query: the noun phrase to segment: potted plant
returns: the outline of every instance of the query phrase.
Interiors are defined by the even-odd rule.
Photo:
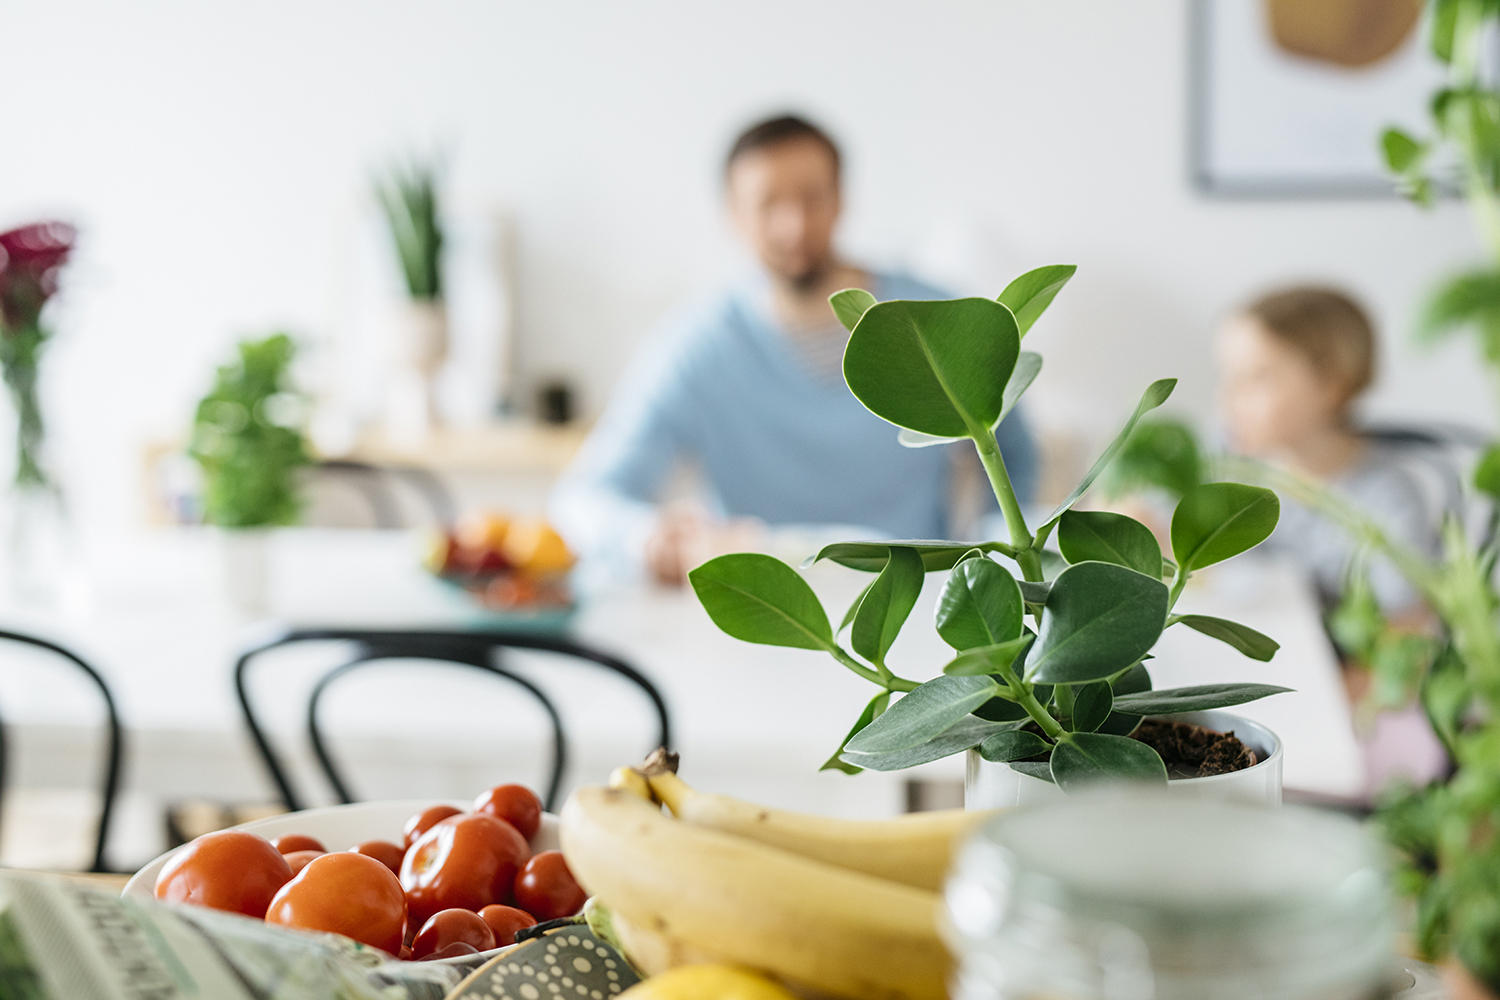
[[[438,420],[434,382],[447,356],[449,334],[442,269],[444,233],[441,223],[435,168],[416,164],[406,171],[396,170],[375,188],[396,252],[408,297],[397,331],[395,383],[392,387],[390,421],[394,435],[411,443],[419,443]]]
[[[1013,281],[997,299],[878,302],[859,288],[835,293],[831,305],[851,335],[844,358],[845,382],[867,409],[898,427],[902,442],[914,447],[968,439],[977,451],[1004,517],[1008,538],[974,544],[955,541],[857,541],[829,545],[815,556],[874,576],[835,629],[817,597],[795,569],[765,554],[743,553],[719,557],[692,570],[689,581],[717,626],[741,640],[822,651],[878,689],[824,768],[895,770],[968,751],[976,769],[995,767],[1067,790],[1105,778],[1167,783],[1168,767],[1156,750],[1138,738],[1142,718],[1230,707],[1287,689],[1256,683],[1153,690],[1146,660],[1164,629],[1179,624],[1230,644],[1252,658],[1268,661],[1279,647],[1268,637],[1237,623],[1173,610],[1192,574],[1261,543],[1278,523],[1279,501],[1268,489],[1218,481],[1188,488],[1172,514],[1170,558],[1145,524],[1120,514],[1073,509],[1148,412],[1168,399],[1176,380],[1153,382],[1118,436],[1064,501],[1034,529],[1026,523],[993,434],[1041,370],[1042,357],[1020,348],[1024,336],[1076,270],[1059,264],[1030,271]],[[935,614],[936,631],[955,653],[937,678],[920,683],[896,673],[886,656],[916,602],[927,573],[947,573]]]
[[[205,522],[219,527],[227,593],[232,607],[249,614],[260,614],[266,609],[268,582],[267,529],[296,522],[301,508],[297,473],[310,461],[301,429],[305,408],[302,398],[291,388],[288,371],[296,348],[288,334],[278,333],[264,339],[241,341],[236,362],[218,368],[213,387],[196,408],[190,451],[202,470],[202,514]]]

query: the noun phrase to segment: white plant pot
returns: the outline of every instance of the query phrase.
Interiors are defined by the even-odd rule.
[[[232,611],[242,616],[256,618],[264,616],[269,610],[270,569],[269,558],[270,530],[262,528],[221,528],[216,531],[219,560],[226,602]]]
[[[446,308],[442,301],[413,300],[406,303],[397,323],[394,356],[395,365],[388,392],[386,420],[388,434],[399,446],[418,447],[440,422],[436,401],[436,381],[448,355],[449,326]]]
[[[1275,806],[1282,803],[1283,745],[1271,730],[1242,717],[1219,711],[1210,711],[1167,716],[1170,720],[1199,725],[1220,732],[1231,731],[1255,752],[1258,762],[1252,767],[1220,775],[1168,781],[1170,794],[1234,800]],[[965,804],[968,809],[1002,808],[1064,798],[1062,790],[1052,782],[1022,774],[1008,765],[984,760],[974,748],[968,751],[965,787]]]

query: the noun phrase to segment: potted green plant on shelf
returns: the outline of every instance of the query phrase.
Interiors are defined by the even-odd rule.
[[[1146,660],[1164,629],[1179,624],[1230,644],[1253,659],[1269,660],[1278,648],[1274,640],[1238,623],[1173,610],[1192,574],[1260,544],[1278,523],[1279,501],[1267,488],[1214,482],[1189,488],[1172,514],[1170,558],[1144,524],[1120,514],[1074,509],[1146,413],[1169,398],[1175,379],[1151,384],[1124,428],[1067,498],[1034,529],[1026,522],[995,439],[995,431],[1042,369],[1041,355],[1021,349],[1022,339],[1076,270],[1059,264],[1030,271],[1012,282],[997,299],[877,302],[863,289],[844,290],[830,300],[850,336],[844,359],[845,382],[863,405],[895,426],[909,446],[969,440],[977,451],[1004,517],[1008,537],[974,544],[956,541],[858,541],[828,545],[815,556],[874,576],[835,629],[811,587],[794,568],[768,555],[741,552],[716,558],[691,571],[690,580],[709,616],[723,631],[745,641],[822,651],[877,689],[825,768],[896,770],[969,750],[972,767],[994,766],[1069,790],[1106,778],[1167,783],[1169,770],[1152,746],[1132,737],[1144,717],[1199,712],[1240,704],[1287,689],[1261,684],[1221,684],[1153,691]],[[933,624],[954,653],[935,679],[919,682],[896,673],[886,656],[914,607],[927,573],[946,573]]]
[[[301,509],[298,474],[310,461],[301,427],[306,410],[302,397],[291,387],[289,370],[295,351],[294,342],[283,332],[263,339],[241,341],[236,362],[218,368],[212,389],[197,406],[189,451],[202,471],[202,520],[219,528],[227,594],[233,608],[254,615],[265,611],[268,583],[267,528],[296,523]]]
[[[391,392],[389,420],[393,434],[409,443],[419,442],[438,421],[434,382],[447,357],[449,334],[442,268],[444,238],[437,187],[437,169],[429,165],[416,164],[404,170],[394,170],[375,189],[394,246],[408,298],[399,319],[395,349],[396,373]]]

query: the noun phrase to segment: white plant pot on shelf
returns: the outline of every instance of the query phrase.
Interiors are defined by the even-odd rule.
[[[220,528],[215,531],[225,598],[230,609],[238,615],[249,618],[263,617],[269,610],[270,566],[269,561],[270,530],[263,528]]]
[[[1257,763],[1251,767],[1225,774],[1168,781],[1168,790],[1171,794],[1232,800],[1279,806],[1282,800],[1283,745],[1279,738],[1269,729],[1242,717],[1219,711],[1176,714],[1163,718],[1201,726],[1220,732],[1231,731],[1256,753]],[[1052,782],[1020,773],[1007,764],[985,761],[974,748],[968,751],[965,787],[965,806],[969,809],[1002,808],[1064,798],[1062,790]]]
[[[449,326],[446,305],[440,300],[411,300],[405,303],[397,325],[394,362],[386,414],[387,431],[393,440],[410,447],[420,446],[440,421],[436,401],[436,380],[448,356]]]

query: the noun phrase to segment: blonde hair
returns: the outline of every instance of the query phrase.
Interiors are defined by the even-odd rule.
[[[1346,403],[1355,399],[1373,382],[1376,368],[1376,342],[1372,325],[1364,309],[1349,296],[1328,287],[1299,286],[1268,293],[1250,303],[1243,311],[1275,339],[1303,355],[1317,373],[1341,386]]]

